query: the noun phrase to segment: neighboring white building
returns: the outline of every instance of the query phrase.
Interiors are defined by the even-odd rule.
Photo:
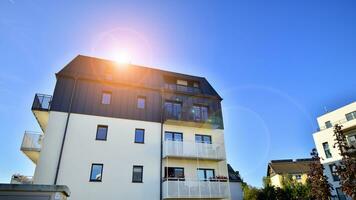
[[[352,103],[331,112],[329,112],[317,118],[318,123],[319,127],[319,131],[313,134],[314,141],[322,163],[325,169],[325,173],[328,177],[329,182],[331,183],[334,189],[332,192],[333,195],[340,200],[345,199],[345,196],[340,189],[339,179],[335,172],[334,166],[341,160],[341,156],[336,146],[334,149],[335,139],[333,126],[337,124],[341,125],[347,137],[347,139],[350,145],[354,145],[356,148],[356,102]]]
[[[103,199],[107,200],[128,199],[132,200],[177,199],[230,199],[230,193],[224,141],[224,131],[221,106],[222,99],[205,78],[133,65],[118,64],[111,61],[85,56],[78,56],[56,74],[57,81],[53,96],[36,94],[33,104],[32,110],[43,132],[39,133],[25,132],[21,150],[37,165],[33,179],[34,184],[44,184],[67,185],[71,191],[71,200],[92,200]]]
[[[238,171],[236,171],[232,168],[230,164],[228,164],[228,170],[230,186],[231,196],[231,200],[243,200],[243,195],[242,180]]]

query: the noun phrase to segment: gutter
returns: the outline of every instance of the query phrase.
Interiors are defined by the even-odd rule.
[[[160,200],[164,199],[163,198],[163,187],[162,170],[163,160],[162,162],[163,156],[163,129],[164,115],[164,111],[163,96],[164,92],[165,91],[161,90],[161,134],[160,138],[161,142],[160,145],[160,172],[159,176],[160,180]]]

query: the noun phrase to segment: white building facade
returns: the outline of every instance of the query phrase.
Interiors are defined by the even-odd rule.
[[[226,160],[221,103],[222,99],[204,78],[132,65],[118,66],[115,62],[84,56],[78,56],[56,74],[57,82],[53,96],[36,94],[32,110],[44,133],[25,133],[21,149],[36,165],[35,173],[33,179],[34,184],[67,185],[71,191],[71,200],[118,199],[230,199],[230,190]]]
[[[356,102],[352,103],[331,112],[329,112],[317,118],[319,130],[313,134],[314,141],[318,152],[321,158],[321,162],[324,166],[325,170],[324,172],[333,188],[332,193],[335,199],[343,200],[349,198],[344,195],[340,188],[339,178],[335,172],[335,166],[342,158],[336,146],[334,149],[335,140],[334,131],[333,127],[337,124],[341,125],[344,132],[348,141],[349,145],[354,145],[356,148]]]

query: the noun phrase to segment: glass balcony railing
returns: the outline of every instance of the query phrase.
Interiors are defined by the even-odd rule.
[[[163,183],[163,199],[178,198],[185,198],[216,199],[229,198],[230,194],[229,188],[229,184],[227,180],[219,180],[219,179],[207,181],[203,181],[191,179],[186,179],[182,180],[178,179],[171,180],[166,178]]]
[[[32,110],[36,110],[47,111],[49,110],[51,105],[52,97],[51,95],[41,94],[36,94],[33,102],[32,109]]]
[[[197,94],[201,93],[201,91],[199,87],[195,87],[187,86],[183,85],[173,84],[166,83],[165,85],[165,89],[171,90],[174,91],[190,93]]]
[[[196,159],[197,158],[211,160],[225,160],[226,158],[225,149],[223,144],[197,143],[193,141],[173,141],[167,140],[169,141],[164,141],[163,154],[164,157],[180,157]]]
[[[24,151],[40,151],[41,149],[41,143],[43,135],[41,133],[35,132],[26,131],[24,135],[23,140],[21,146],[21,150]]]

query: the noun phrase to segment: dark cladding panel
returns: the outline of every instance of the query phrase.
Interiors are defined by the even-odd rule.
[[[72,91],[74,84],[74,80],[69,78],[59,78],[57,81],[54,92],[53,97],[51,104],[51,110],[55,111],[59,111],[66,112],[68,111],[70,99]]]

